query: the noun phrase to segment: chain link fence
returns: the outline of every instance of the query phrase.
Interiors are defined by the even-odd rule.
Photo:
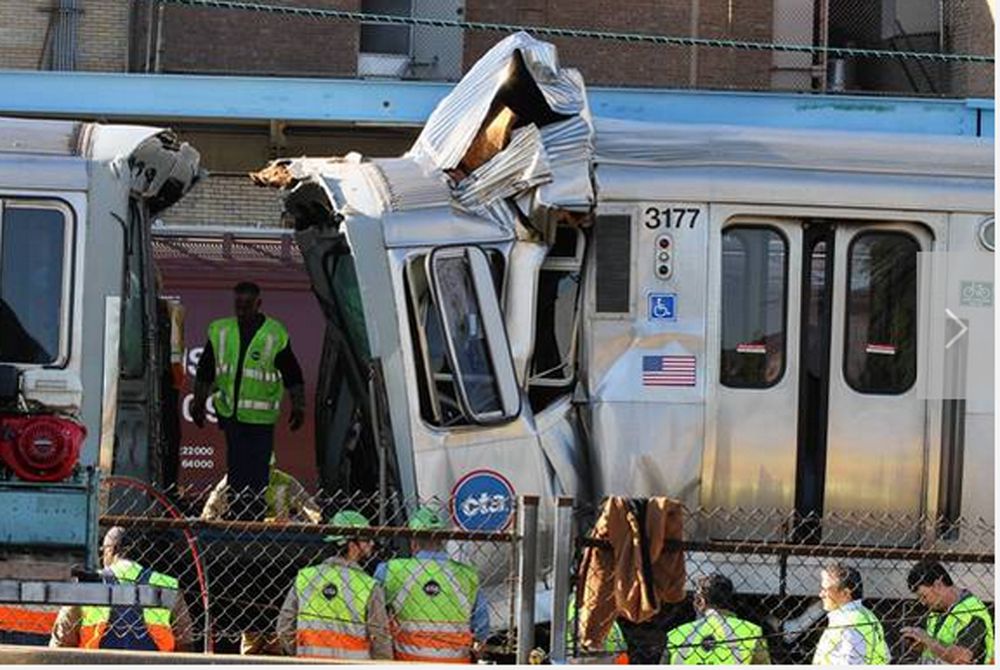
[[[573,526],[589,530],[573,543],[575,556],[563,605],[556,587],[553,627],[563,627],[554,615],[565,610],[565,651],[567,658],[613,662],[617,654],[627,653],[631,663],[658,663],[693,646],[704,654],[714,645],[748,643],[747,654],[760,639],[771,663],[810,664],[827,621],[819,596],[822,570],[834,564],[856,569],[861,574],[864,603],[881,622],[893,663],[917,663],[920,652],[899,634],[904,626],[924,626],[928,611],[908,588],[907,575],[918,560],[938,561],[944,565],[957,586],[984,600],[992,617],[994,597],[994,521],[980,518],[938,523],[924,517],[853,512],[803,519],[787,510],[677,509],[675,521],[633,504],[611,521],[603,514],[593,527],[594,509],[574,508]],[[668,644],[668,633],[702,616],[692,597],[700,579],[719,574],[729,579],[735,593],[730,602],[714,605],[753,625],[745,629],[737,625],[718,639],[681,635]]]
[[[512,532],[468,532],[452,529],[447,503],[436,499],[416,500],[368,495],[322,494],[312,496],[293,488],[267,494],[228,491],[222,484],[197,501],[186,501],[195,514],[180,513],[172,491],[162,493],[129,479],[111,477],[108,481],[102,504],[101,526],[126,528],[126,557],[144,567],[177,579],[188,614],[173,618],[180,647],[222,653],[294,655],[305,639],[296,635],[296,609],[290,593],[295,592],[300,611],[309,610],[304,601],[316,588],[332,605],[309,613],[327,624],[318,628],[340,634],[354,620],[367,621],[372,654],[391,659],[393,640],[400,640],[399,620],[401,607],[427,625],[448,620],[456,608],[472,611],[461,637],[472,631],[476,653],[492,658],[506,658],[513,652],[513,607],[517,578],[517,535]],[[302,582],[304,569],[325,563],[341,566],[353,546],[359,553],[356,566],[386,581],[383,597],[390,617],[374,611],[371,599],[367,611],[352,605],[350,593],[341,594],[351,613],[347,618],[335,601],[340,588],[357,593],[358,586],[323,575],[310,575],[315,584]],[[422,592],[410,601],[413,584],[390,584],[391,577],[376,571],[382,563],[413,556],[423,559],[420,565],[439,564],[429,554],[445,555],[475,571],[477,587],[469,588],[468,571],[451,563],[425,574],[411,562],[402,570],[414,575]],[[356,511],[372,524],[366,528],[329,525],[337,511]],[[443,527],[414,529],[406,523],[419,508],[434,513]],[[453,644],[456,638],[441,633],[442,644]],[[449,581],[432,589],[433,579]]]
[[[478,594],[464,606],[463,641],[472,633],[478,658],[499,662],[544,660],[547,653],[553,662],[656,663],[691,648],[703,653],[736,643],[770,663],[809,664],[828,621],[820,601],[821,571],[835,563],[861,573],[863,603],[879,619],[893,664],[918,662],[920,652],[900,635],[904,626],[925,626],[928,610],[909,589],[906,576],[918,561],[940,561],[958,587],[980,598],[992,617],[995,594],[995,531],[992,519],[935,520],[924,517],[851,512],[804,519],[789,510],[739,509],[688,509],[669,501],[610,499],[598,509],[558,498],[540,536],[532,528],[538,517],[537,501],[522,508],[518,525],[501,532],[411,528],[407,522],[422,507],[448,519],[448,502],[367,495],[311,495],[291,489],[267,497],[232,494],[220,486],[182,507],[175,496],[128,478],[110,477],[102,492],[100,525],[125,528],[124,555],[139,565],[177,580],[181,599],[171,607],[170,625],[181,650],[293,657],[306,640],[297,635],[298,609],[289,593],[305,599],[301,570],[336,561],[346,547],[360,548],[359,568],[384,579],[378,565],[433,549],[473,568],[478,576]],[[728,613],[730,630],[707,638],[668,634],[704,615],[705,606],[694,596],[704,578],[717,575],[728,578],[734,594],[708,605]],[[391,655],[400,638],[401,591],[385,583],[386,616],[368,616],[365,632],[375,649]],[[52,606],[15,608],[0,606],[0,628],[17,630],[61,628]],[[461,590],[461,583],[431,588],[424,582],[416,602],[427,608],[425,623],[447,619],[433,604],[438,591]],[[327,524],[335,512],[354,510],[371,522],[368,527]],[[338,630],[358,617],[331,610],[317,616],[327,629]],[[311,589],[331,601],[338,594],[323,580]],[[112,624],[106,635],[128,637],[128,620]],[[534,545],[537,537],[552,537],[551,547]],[[444,633],[439,640],[446,646],[457,639]],[[359,542],[327,542],[329,535]],[[5,620],[19,611],[23,621]]]
[[[363,0],[359,3],[315,0],[276,0],[260,3],[219,0],[136,0],[132,43],[154,53],[132,59],[134,69],[167,72],[322,76],[457,81],[488,48],[521,28],[557,45],[562,65],[578,68],[590,86],[856,92],[953,96],[992,96],[993,62],[949,61],[948,56],[993,57],[994,18],[986,0],[909,0],[905,3],[876,0],[705,0],[637,4],[624,13],[590,0],[508,3],[455,0]],[[338,45],[335,51],[301,49],[303,36],[316,37],[309,43]]]

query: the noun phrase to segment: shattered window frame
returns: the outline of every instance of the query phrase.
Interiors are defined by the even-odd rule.
[[[586,239],[582,230],[574,226],[559,226],[556,233],[567,231],[574,235],[572,255],[565,253],[569,249],[564,249],[556,242],[540,266],[536,299],[536,316],[533,353],[530,367],[529,386],[558,388],[572,385],[576,376],[575,360],[578,343],[578,333],[581,316],[581,305],[584,255],[586,248]],[[575,283],[572,299],[572,317],[569,321],[569,342],[565,351],[560,350],[558,338],[553,340],[556,350],[552,353],[560,357],[561,363],[557,366],[538,370],[539,344],[542,340],[541,317],[549,305],[542,305],[540,299],[543,293],[543,284],[547,279],[555,281],[553,334],[559,330],[558,311],[564,279]],[[553,376],[561,371],[561,376]]]
[[[426,422],[436,427],[451,427],[463,425],[489,425],[511,421],[520,414],[520,391],[517,385],[499,301],[503,272],[503,256],[492,249],[485,251],[478,247],[450,246],[442,247],[408,258],[404,269],[409,319],[416,362],[421,414]],[[484,363],[495,401],[493,409],[482,408],[482,385],[477,389],[468,369],[455,375],[455,369],[468,368],[469,358],[460,356],[459,344],[475,344],[459,337],[461,328],[454,321],[455,313],[450,314],[451,322],[444,318],[439,307],[446,298],[456,299],[452,287],[441,285],[441,262],[458,258],[465,259],[468,272],[464,273],[466,295],[473,300],[479,344],[480,363]],[[481,368],[478,381],[483,382]]]

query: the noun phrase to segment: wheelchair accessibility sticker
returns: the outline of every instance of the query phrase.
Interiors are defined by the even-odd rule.
[[[676,294],[672,293],[649,293],[648,314],[649,320],[672,321],[676,321]]]

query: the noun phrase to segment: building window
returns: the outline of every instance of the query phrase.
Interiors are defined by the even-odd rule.
[[[69,293],[68,277],[70,256],[67,249],[71,236],[69,213],[59,204],[6,201],[1,203],[2,215],[0,222],[0,362],[43,365],[57,364],[63,357],[67,345]]]
[[[362,23],[360,38],[360,53],[387,54],[409,56],[411,53],[411,27],[407,25],[400,25],[381,23]],[[410,0],[363,0],[361,4],[362,13],[369,14],[411,17],[412,4]]]
[[[784,373],[786,330],[787,242],[778,230],[766,227],[737,226],[728,228],[722,233],[722,291],[720,380],[723,385],[738,388],[766,388],[778,383]]]
[[[901,394],[907,391],[916,380],[917,308],[917,262],[920,246],[912,236],[898,232],[872,232],[860,234],[851,241],[849,252],[844,371],[847,383],[858,392],[876,394]]]

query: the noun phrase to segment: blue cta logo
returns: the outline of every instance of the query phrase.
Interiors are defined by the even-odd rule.
[[[486,469],[478,469],[468,473],[457,482],[452,491],[450,502],[452,517],[458,527],[471,531],[501,531],[506,529],[513,519],[515,496],[513,488],[508,480],[497,472]]]

